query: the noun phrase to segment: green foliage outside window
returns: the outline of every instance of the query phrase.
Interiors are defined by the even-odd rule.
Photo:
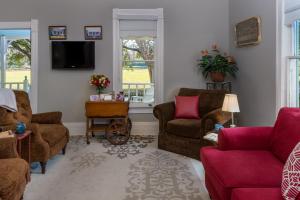
[[[8,47],[7,54],[7,68],[10,69],[19,69],[26,68],[26,66],[30,66],[31,60],[31,41],[28,39],[18,39],[20,40],[15,40],[10,42]]]

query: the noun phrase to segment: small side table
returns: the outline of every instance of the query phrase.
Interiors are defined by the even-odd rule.
[[[30,153],[31,147],[31,137],[32,131],[28,130],[27,130],[22,134],[15,134],[17,141],[17,149],[18,153],[22,159],[26,160],[29,164],[30,166],[31,162],[31,151]],[[22,149],[24,150],[26,147],[27,151],[28,152],[24,151],[23,153]]]
[[[232,87],[231,82],[208,82],[206,83],[207,89],[208,90],[228,90],[226,91],[230,92],[232,91]]]

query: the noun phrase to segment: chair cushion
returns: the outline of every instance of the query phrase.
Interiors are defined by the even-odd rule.
[[[7,199],[15,199],[16,196],[21,196],[24,190],[29,174],[29,167],[26,161],[22,159],[18,158],[14,158],[10,159],[1,159],[0,162],[0,198]]]
[[[256,187],[280,187],[281,183],[281,177],[283,168],[283,164],[269,151],[250,151],[252,150],[245,151],[235,150],[225,151],[221,151],[215,148],[209,147],[205,147],[201,149],[201,159],[204,165],[206,175],[213,187],[220,197],[224,197],[224,199],[230,199],[231,193],[232,188],[241,187],[249,188]]]
[[[200,133],[201,121],[200,119],[174,119],[176,120],[172,120],[167,123],[167,133],[182,137],[191,138],[199,138],[201,137]]]
[[[175,118],[180,119],[199,119],[199,112],[198,108],[199,104],[199,97],[197,96],[176,96],[175,107],[176,107],[175,114]]]
[[[237,189],[233,189],[232,194],[231,200],[273,200],[284,200],[282,196],[281,195],[280,188],[235,188]]]
[[[275,156],[279,158],[284,164],[292,151],[293,149],[300,140],[300,109],[298,108],[282,108],[279,113],[273,130],[271,144],[271,149]]]
[[[299,142],[294,149],[290,155],[284,167],[282,178],[282,186],[281,191],[282,189],[282,194],[286,200],[295,199],[300,192],[300,142]]]
[[[61,140],[66,137],[67,137],[67,130],[63,125],[59,124],[39,124],[39,130],[43,138],[49,145],[51,147],[57,144]]]

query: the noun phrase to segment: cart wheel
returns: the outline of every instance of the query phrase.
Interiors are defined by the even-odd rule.
[[[109,142],[114,145],[120,145],[124,144],[129,140],[130,136],[131,127],[132,125],[130,120],[124,119],[119,119],[121,120],[112,120],[112,121],[109,125],[106,132],[106,137]],[[125,121],[127,120],[127,122]]]

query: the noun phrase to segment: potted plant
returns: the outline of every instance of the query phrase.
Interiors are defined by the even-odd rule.
[[[229,56],[225,53],[222,55],[217,45],[214,44],[211,51],[205,50],[201,51],[202,58],[199,61],[198,65],[201,70],[202,68],[202,73],[205,78],[207,78],[209,74],[210,76],[212,81],[215,82],[224,82],[225,77],[226,75],[230,75],[235,78],[236,73],[238,69],[234,60],[232,56]]]

